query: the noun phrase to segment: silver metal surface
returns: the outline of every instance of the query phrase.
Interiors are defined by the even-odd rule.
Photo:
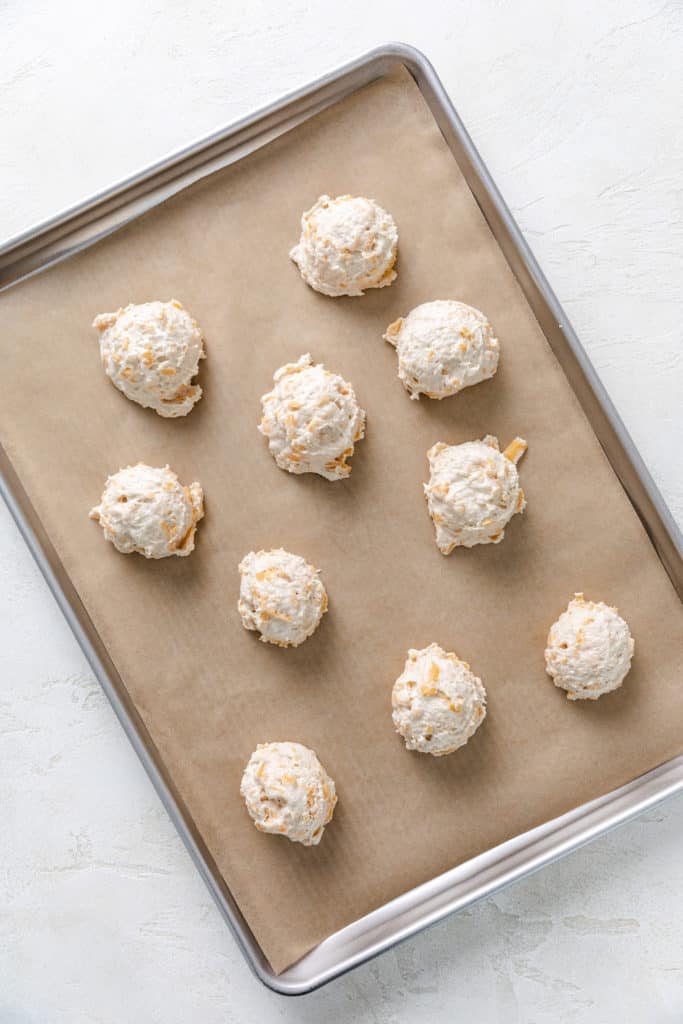
[[[195,181],[241,158],[400,64],[412,74],[628,496],[639,515],[679,596],[683,596],[683,538],[560,306],[496,188],[431,65],[419,51],[401,44],[387,44],[176,154],[0,246],[0,291],[92,244]],[[62,610],[211,893],[255,973],[271,989],[291,995],[309,992],[424,928],[548,864],[683,789],[683,756],[678,757],[611,793],[509,841],[408,892],[326,939],[285,972],[275,975],[227,889],[164,768],[145,727],[127,698],[117,673],[4,452],[0,448],[0,491]]]

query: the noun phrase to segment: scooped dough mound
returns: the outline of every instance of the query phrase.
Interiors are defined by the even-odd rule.
[[[290,251],[290,257],[298,266],[302,277],[313,289],[328,296],[360,296],[367,288],[380,288],[391,284],[397,276],[394,267],[397,253],[398,233],[394,219],[372,199],[344,195],[333,199],[324,194],[301,218],[301,235],[299,243]]]
[[[205,356],[202,334],[199,326],[178,301],[155,301],[121,308],[117,312],[101,314],[95,318],[93,325],[100,333],[101,360],[106,373],[116,387],[128,398],[144,407],[152,408],[162,417],[178,417],[187,415],[202,395],[202,388],[191,383],[198,370],[199,360]]]
[[[628,626],[616,609],[601,602],[586,601],[581,593],[577,593],[549,631],[545,653],[546,670],[557,686],[567,691],[568,700],[595,699],[620,687],[630,668],[635,645]]]
[[[181,485],[176,474],[168,466],[157,468],[139,463],[120,470],[108,478],[99,504],[90,511],[90,517],[100,523],[106,537],[122,554],[137,552],[147,558],[158,559],[173,555],[186,556],[192,553],[197,522],[204,516],[202,487],[197,481],[187,486]]]
[[[285,647],[298,646],[314,633],[328,607],[327,595],[317,569],[300,556],[281,549],[251,552],[244,557],[239,566],[241,581],[238,609],[245,629],[259,631],[262,641]]]
[[[456,546],[471,547],[479,544],[498,543],[503,539],[505,527],[514,514],[523,510],[526,503],[519,481],[516,463],[527,448],[526,441],[516,437],[504,452],[500,453],[498,439],[488,434],[484,439],[451,446],[438,442],[427,452],[431,473],[429,483],[424,485],[429,511],[435,526],[437,548],[447,556]]]
[[[294,842],[299,842],[306,846],[316,845],[320,842],[326,825],[331,821],[337,800],[334,782],[326,772],[313,750],[294,742],[274,742],[259,745],[252,755],[243,774],[240,791],[252,820],[259,831],[284,836]]]
[[[453,653],[446,653],[436,642],[422,650],[410,649],[403,672],[395,682],[392,694],[392,718],[397,731],[404,739],[408,749],[439,756],[451,753],[467,743],[483,721],[486,713],[486,692],[481,680],[472,673],[468,664],[462,661]]]
[[[310,354],[304,354],[297,362],[284,365],[274,373],[274,389],[261,397],[263,416],[258,430],[267,438],[270,451],[279,467],[295,474],[316,473],[332,481],[343,479],[352,472],[347,460],[353,455],[355,443],[364,436],[366,413],[359,406],[352,385],[339,376],[326,370],[322,364],[313,364]]]
[[[462,302],[450,300],[438,300],[419,305],[404,318],[399,318],[387,328],[384,339],[397,348],[398,362],[398,376],[412,399],[419,399],[421,393],[432,399],[443,399],[493,376],[497,369],[499,357],[499,342],[485,316],[478,310]]]

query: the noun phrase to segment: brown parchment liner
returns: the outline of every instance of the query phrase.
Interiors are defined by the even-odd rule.
[[[399,894],[508,838],[620,785],[683,750],[683,704],[676,664],[683,636],[680,604],[415,85],[401,70],[357,93],[231,168],[220,171],[98,245],[9,291],[1,300],[1,425],[3,443],[209,850],[274,969],[280,971],[332,932]],[[205,330],[208,356],[199,375],[205,396],[186,420],[166,421],[128,401],[112,387],[101,370],[93,316],[127,303],[174,296],[183,302]],[[277,469],[256,429],[260,400],[278,366],[307,352],[353,382],[368,416],[367,437],[357,446],[351,478],[342,483],[289,475]],[[436,441],[459,442],[495,433],[504,445],[518,433],[530,443],[519,469],[529,509],[512,520],[502,544],[439,555],[421,489],[427,473],[426,450]],[[306,287],[287,255],[298,236],[300,215],[322,192],[368,194],[393,213],[401,233],[397,282],[362,298],[328,299]],[[486,311],[502,343],[497,378],[444,401],[411,401],[396,377],[396,352],[381,339],[386,325],[422,301],[455,296]],[[172,465],[184,482],[202,481],[207,509],[192,557],[154,562],[118,554],[87,515],[110,472],[137,460]],[[466,748],[442,760],[407,752],[391,724],[389,691],[409,649],[435,641],[458,652],[484,680],[489,694],[489,717]],[[258,741],[293,739],[314,748],[337,783],[340,804],[320,846],[308,849],[255,831],[238,796],[242,768]],[[545,675],[543,653],[548,628],[576,589],[619,606],[637,640],[633,668],[621,690],[596,702],[569,703]],[[296,651],[270,648],[242,629],[236,610],[239,560],[248,549],[283,545],[321,567],[331,607],[316,635]]]

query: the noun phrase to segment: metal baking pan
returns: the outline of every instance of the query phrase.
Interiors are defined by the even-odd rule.
[[[414,48],[392,43],[372,51],[306,87],[171,156],[118,185],[5,243],[0,249],[0,291],[89,246],[197,180],[244,157],[344,97],[402,64],[413,76],[609,460],[637,512],[678,594],[683,597],[683,539],[561,308],[499,194],[428,60]],[[433,923],[566,854],[683,789],[683,756],[677,757],[615,791],[502,844],[413,889],[328,937],[282,974],[274,974],[167,779],[144,745],[136,712],[122,697],[115,669],[5,455],[0,448],[0,489],[27,543],[198,868],[252,968],[267,986],[285,995],[309,992]]]

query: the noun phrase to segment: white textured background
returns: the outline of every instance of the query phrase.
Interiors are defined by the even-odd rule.
[[[431,58],[580,335],[679,522],[683,521],[682,437],[683,139],[681,128],[683,9],[679,0],[575,0],[570,4],[541,0],[394,0],[384,3],[261,2],[117,0],[112,3],[0,1],[0,237],[7,237],[368,48],[391,37],[415,44]],[[681,1022],[683,1014],[683,801],[674,801],[544,872],[432,930],[312,996],[288,1001],[263,989],[244,964],[2,505],[0,522],[0,1024],[219,1024],[285,1021],[413,1021],[522,1024]]]

